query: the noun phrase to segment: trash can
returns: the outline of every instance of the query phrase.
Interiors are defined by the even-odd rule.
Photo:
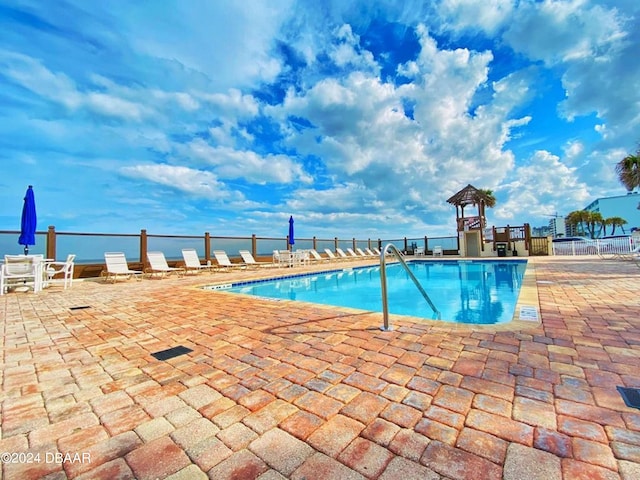
[[[496,245],[497,253],[498,257],[506,257],[506,255],[507,245],[504,243],[499,243]]]

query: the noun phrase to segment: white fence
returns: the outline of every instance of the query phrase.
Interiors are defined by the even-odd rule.
[[[597,239],[589,239],[574,241],[559,241],[552,242],[553,250],[553,255],[594,255],[603,256],[630,253],[634,247],[632,237],[619,237],[621,238]]]

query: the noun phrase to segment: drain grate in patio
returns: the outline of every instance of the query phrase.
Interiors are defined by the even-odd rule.
[[[83,306],[77,306],[69,307],[69,310],[78,310],[91,308],[91,306],[86,306],[87,305]]]
[[[178,346],[150,354],[154,357],[159,360],[167,360],[193,351],[193,350],[183,346]]]
[[[617,389],[621,395],[626,405],[633,408],[640,408],[640,389],[634,388],[629,388],[617,386]]]

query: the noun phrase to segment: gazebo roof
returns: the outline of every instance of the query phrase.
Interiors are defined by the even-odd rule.
[[[489,198],[487,195],[470,184],[468,185],[448,199],[447,202],[454,205],[463,207],[470,204],[474,205],[478,204],[482,201],[488,202]]]

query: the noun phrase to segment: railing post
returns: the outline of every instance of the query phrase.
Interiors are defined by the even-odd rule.
[[[408,252],[408,242],[407,237],[404,237],[404,252]]]
[[[142,263],[143,267],[143,270],[147,268],[147,233],[146,229],[142,229],[140,235],[140,260],[138,260]]]
[[[352,249],[355,250],[356,248],[356,241],[355,236],[352,240]]]
[[[204,247],[205,259],[207,262],[208,265],[211,259],[211,241],[210,234],[209,232],[205,232],[204,237]]]
[[[312,243],[313,247],[311,247],[315,250],[317,250],[316,241],[316,236],[313,236]]]
[[[49,226],[48,228],[46,240],[46,258],[52,259],[56,260],[56,237],[55,226]]]
[[[255,234],[252,234],[252,238],[251,242],[252,248],[252,254],[254,258],[257,258],[257,239]]]
[[[338,237],[334,237],[334,252],[337,251],[338,245],[339,245],[338,242]]]
[[[493,249],[494,253],[495,252],[497,247],[496,246],[497,243],[496,238],[496,234],[497,234],[495,225],[493,225],[492,228],[493,247]]]

